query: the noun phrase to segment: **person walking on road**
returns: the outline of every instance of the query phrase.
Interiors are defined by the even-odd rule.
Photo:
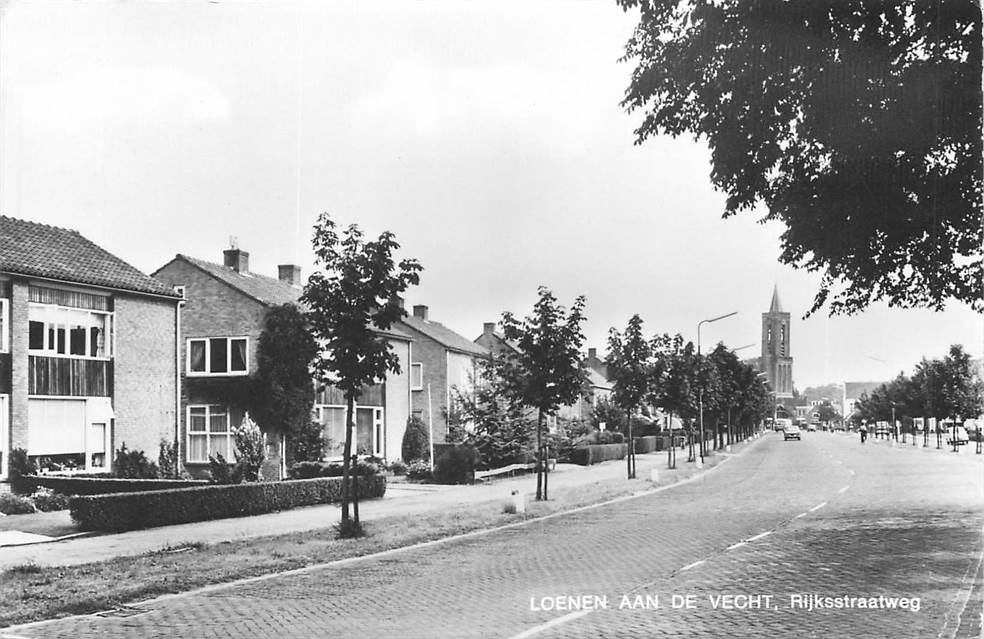
[[[865,443],[867,436],[867,430],[866,425],[862,423],[859,430],[860,434],[861,442],[862,444]]]

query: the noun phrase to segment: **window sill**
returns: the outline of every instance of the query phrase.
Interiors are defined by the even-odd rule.
[[[215,378],[220,377],[245,377],[249,375],[248,371],[225,373],[214,373],[192,372],[186,372],[187,377]]]

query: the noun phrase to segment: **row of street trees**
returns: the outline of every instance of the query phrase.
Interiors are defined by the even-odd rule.
[[[647,340],[644,335],[642,318],[633,314],[623,334],[614,327],[610,330],[606,363],[613,386],[612,400],[626,413],[625,423],[630,444],[627,462],[627,476],[632,479],[635,475],[635,462],[632,441],[634,434],[632,430],[633,418],[645,407],[655,407],[665,414],[670,425],[675,415],[685,422],[689,445],[689,461],[694,459],[694,421],[698,419],[702,408],[705,420],[713,425],[715,448],[721,448],[738,438],[744,438],[771,410],[772,393],[755,368],[740,361],[735,354],[721,343],[708,355],[698,354],[692,342],[685,342],[681,335],[661,334]],[[667,446],[667,465],[672,469],[676,466],[675,445]],[[701,446],[706,436],[705,432],[700,434]]]
[[[857,403],[854,417],[855,421],[875,422],[901,419],[906,430],[913,430],[913,417],[935,418],[939,422],[947,420],[957,423],[964,419],[977,417],[984,412],[984,382],[979,371],[973,364],[970,356],[961,345],[952,345],[946,357],[929,360],[925,358],[917,365],[912,377],[900,372],[896,378],[878,387],[869,394],[863,394]],[[929,428],[928,420],[923,420],[924,441],[928,440]],[[937,448],[943,446],[941,429],[937,428]]]

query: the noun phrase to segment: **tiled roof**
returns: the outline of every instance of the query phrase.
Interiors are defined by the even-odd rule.
[[[275,278],[252,273],[240,273],[229,267],[185,255],[179,254],[175,259],[181,259],[205,271],[214,277],[254,299],[266,305],[279,305],[287,303],[297,303],[302,291],[300,287],[293,286]]]
[[[587,372],[588,380],[592,387],[603,389],[613,389],[613,384],[597,371],[591,367],[587,367]]]
[[[291,303],[300,305],[299,300],[303,288],[291,285],[276,278],[252,273],[240,273],[229,267],[185,255],[179,254],[175,258],[183,260],[199,268],[235,289],[265,305],[274,306]],[[377,333],[406,341],[413,341],[411,336],[395,327],[391,327],[388,331],[379,330]]]
[[[429,337],[440,344],[451,350],[481,356],[488,356],[489,350],[471,341],[441,324],[430,320],[424,320],[410,315],[401,320],[405,325]]]
[[[177,297],[170,286],[147,275],[84,237],[77,231],[0,215],[0,272],[37,277],[135,292]]]

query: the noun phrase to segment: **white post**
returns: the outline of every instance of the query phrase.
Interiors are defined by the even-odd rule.
[[[428,402],[429,442],[430,462],[430,468],[432,472],[434,468],[434,443],[433,420],[433,416],[431,394],[431,387],[429,382],[427,386]]]

